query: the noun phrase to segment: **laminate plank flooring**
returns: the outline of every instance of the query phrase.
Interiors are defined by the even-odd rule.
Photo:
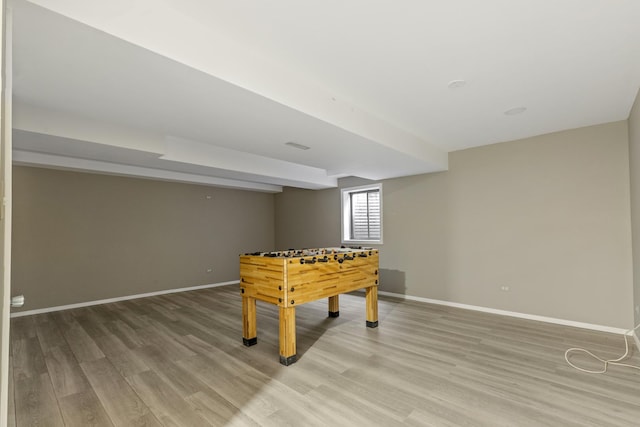
[[[63,397],[57,399],[66,425],[77,426],[96,426],[113,427],[113,424],[93,390],[70,395]]]
[[[586,374],[568,367],[563,354],[568,347],[584,347],[613,359],[625,350],[622,336],[447,307],[381,297],[379,303],[380,326],[376,329],[365,328],[365,302],[362,293],[340,296],[340,318],[327,318],[327,301],[316,301],[297,308],[298,362],[286,368],[278,363],[278,307],[257,302],[258,345],[246,348],[242,344],[241,301],[237,285],[166,295],[12,319],[11,329],[9,422],[10,426],[353,426],[640,426],[640,371],[613,366],[605,375]],[[598,367],[578,354],[572,359],[586,367]],[[630,363],[640,365],[640,355],[634,346]]]
[[[7,427],[16,427],[15,410],[15,396],[14,389],[13,370],[13,366],[12,357],[10,354],[9,359],[9,366],[8,387],[9,389],[8,404]]]

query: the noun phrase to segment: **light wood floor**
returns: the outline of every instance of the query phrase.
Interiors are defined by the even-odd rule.
[[[28,426],[143,426],[259,425],[326,426],[449,426],[640,426],[640,371],[613,367],[607,375],[588,375],[567,367],[562,356],[566,347],[583,346],[610,357],[621,354],[624,344],[619,336],[427,304],[380,298],[380,328],[366,329],[363,294],[341,296],[340,318],[328,319],[326,300],[297,307],[298,362],[286,368],[278,363],[277,308],[258,302],[258,345],[248,348],[242,345],[240,296],[236,285],[12,319],[12,377],[9,425]],[[632,362],[640,364],[637,351]]]

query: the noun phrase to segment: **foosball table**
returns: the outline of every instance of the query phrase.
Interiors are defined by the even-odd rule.
[[[372,328],[378,327],[378,307],[379,255],[378,250],[370,248],[355,249],[347,248],[322,248],[268,252],[259,252],[240,255],[240,288],[242,299],[243,342],[245,346],[251,346],[257,343],[256,313],[256,299],[279,306],[279,340],[280,364],[289,365],[297,361],[296,349],[295,310],[298,305],[328,297],[328,317],[339,317],[339,295],[360,289],[366,289],[366,326]]]

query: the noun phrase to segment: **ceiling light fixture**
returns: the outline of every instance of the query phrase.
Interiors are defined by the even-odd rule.
[[[448,83],[448,88],[451,89],[457,89],[462,87],[466,85],[466,81],[464,80],[453,80]]]
[[[287,145],[291,147],[303,150],[307,150],[311,148],[310,147],[300,144],[293,142],[286,142],[285,145]]]
[[[508,110],[504,112],[505,115],[510,116],[516,115],[524,113],[527,109],[526,107],[517,107]]]

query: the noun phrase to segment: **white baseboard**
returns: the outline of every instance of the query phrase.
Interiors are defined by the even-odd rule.
[[[628,330],[606,326],[549,317],[509,311],[465,304],[401,294],[383,291],[378,291],[379,295],[414,301],[422,302],[465,309],[525,319],[538,321],[593,330],[612,333],[621,334],[629,333]],[[224,286],[234,284],[238,284],[239,280],[230,281],[189,287],[171,289],[139,294],[125,296],[79,303],[11,313],[11,318],[78,308],[146,297]],[[640,339],[637,332],[629,332],[633,337],[638,350],[640,351]]]
[[[196,290],[224,286],[234,284],[238,284],[239,280],[230,281],[182,288],[178,288],[145,293],[112,298],[91,301],[66,305],[23,311],[10,314],[11,318],[44,313],[59,311],[90,306],[147,297]]]
[[[387,296],[414,301],[422,302],[453,307],[483,312],[525,319],[581,328],[586,329],[619,334],[623,334],[628,333],[628,330],[619,328],[567,320],[543,316],[528,314],[484,307],[432,299],[382,291],[378,291],[379,295]],[[640,344],[637,335],[634,335],[636,340],[636,344]]]

